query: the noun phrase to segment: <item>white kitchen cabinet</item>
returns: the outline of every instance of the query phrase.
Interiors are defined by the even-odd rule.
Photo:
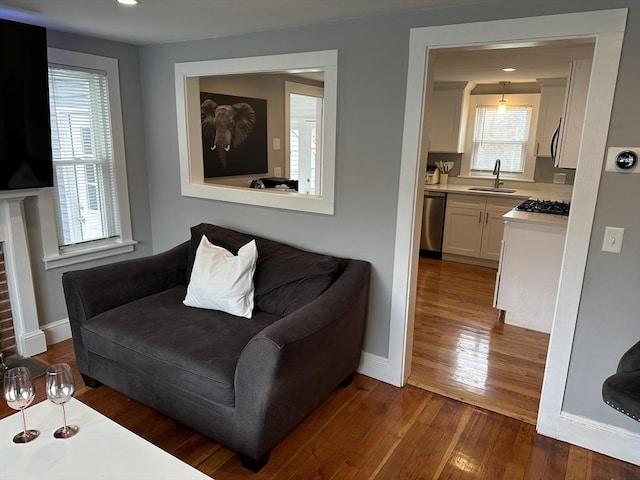
[[[502,251],[497,276],[494,303],[494,307],[505,311],[505,323],[546,333],[550,333],[552,326],[566,233],[566,223],[533,223],[514,220],[505,221]],[[548,217],[550,215],[534,214]]]
[[[469,208],[451,207],[447,205],[445,216],[445,225],[443,241],[443,253],[447,253],[473,257],[479,257],[481,248],[484,208]]]
[[[551,79],[537,79],[541,87],[540,108],[538,118],[538,123],[536,131],[536,143],[535,156],[551,157],[551,143],[554,133],[559,126],[563,113],[564,102],[567,78],[553,78]]]
[[[503,215],[522,202],[522,198],[512,198],[459,194],[449,194],[446,206],[443,246],[443,253],[498,261],[500,257],[500,247],[503,234]]]
[[[484,223],[481,246],[480,257],[482,258],[499,261],[500,256],[501,244],[503,236],[504,224],[503,215],[515,206],[511,202],[506,205],[501,205],[497,206],[487,201],[487,208],[484,215]]]
[[[555,156],[555,166],[561,168],[577,168],[579,150],[581,142],[585,111],[592,64],[592,59],[581,59],[570,62],[570,72],[566,88],[563,110],[563,114],[559,134],[557,152]]]
[[[429,152],[463,152],[464,148],[466,122],[470,95],[470,85],[466,82],[435,82],[429,108]]]

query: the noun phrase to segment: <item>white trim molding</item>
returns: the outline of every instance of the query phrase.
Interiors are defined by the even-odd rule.
[[[71,330],[69,321],[68,317],[55,322],[49,323],[42,326],[41,328],[45,335],[47,345],[51,345],[68,339],[72,337]]]
[[[610,120],[619,62],[626,22],[627,9],[618,9],[420,28],[411,29],[404,127],[398,198],[389,343],[389,365],[390,383],[403,386],[410,375],[417,276],[418,254],[423,188],[422,179],[426,160],[421,142],[425,117],[424,101],[431,86],[428,79],[432,77],[429,52],[441,48],[476,46],[488,44],[515,45],[535,40],[544,41],[590,37],[596,39],[578,166],[574,187],[558,295],[548,353],[537,426],[538,433],[577,444],[584,440],[577,432],[592,429],[594,422],[572,416],[569,429],[566,415],[562,408],[583,280]],[[622,453],[613,446],[618,442],[611,441],[603,445],[602,453],[616,457]],[[612,437],[622,440],[620,430],[608,429]]]
[[[640,434],[572,414],[563,411],[559,417],[554,438],[574,444],[636,465],[640,465]]]
[[[389,366],[389,362],[387,358],[382,357],[363,351],[362,350],[360,363],[358,367],[357,372],[364,375],[386,383],[390,383]]]
[[[0,240],[3,244],[6,270],[7,283],[13,319],[14,329],[18,354],[24,357],[29,357],[46,351],[46,341],[45,336],[39,325],[30,258],[23,207],[23,201],[26,196],[33,196],[37,194],[37,190],[16,191],[4,192],[0,195]]]

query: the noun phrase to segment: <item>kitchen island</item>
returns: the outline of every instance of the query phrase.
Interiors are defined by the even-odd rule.
[[[564,249],[568,217],[563,215],[523,212],[514,209],[502,216],[505,222],[503,239],[494,295],[494,306],[499,309],[505,311],[505,323],[547,333],[551,331]]]

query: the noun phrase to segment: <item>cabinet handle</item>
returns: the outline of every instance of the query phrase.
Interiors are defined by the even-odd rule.
[[[479,212],[479,223],[483,222],[482,221],[482,216],[483,212]]]
[[[489,216],[488,213],[490,212],[485,212],[485,224],[488,224],[488,220]]]

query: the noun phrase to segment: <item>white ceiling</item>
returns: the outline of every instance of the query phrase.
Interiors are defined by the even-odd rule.
[[[484,47],[444,49],[435,51],[434,77],[435,81],[470,81],[480,84],[496,84],[501,81],[509,81],[513,83],[528,82],[534,82],[540,78],[563,78],[568,76],[569,63],[572,59],[592,57],[595,43],[593,39],[575,39],[573,40],[559,40],[523,45],[493,45]],[[501,70],[506,67],[514,67],[517,71],[508,73]]]
[[[141,0],[140,5],[133,7],[118,5],[115,0],[0,0],[0,17],[60,30],[139,45],[166,43],[195,39],[233,35],[326,21],[429,8],[440,8],[493,2],[495,0]],[[472,81],[476,83],[495,83],[505,80],[513,82],[529,82],[539,78],[566,77],[569,60],[593,48],[593,43],[585,47],[585,42],[576,40],[542,45],[528,45],[515,49],[496,46],[470,50],[457,48],[447,51],[439,51],[436,58],[435,79],[439,81]],[[517,72],[506,74],[500,70],[506,66],[517,67]]]
[[[424,8],[485,3],[493,0],[140,0],[139,6],[131,7],[117,4],[115,0],[0,0],[0,17],[7,18],[57,29],[139,45],[165,43],[194,39],[233,35],[325,21],[374,15]]]

